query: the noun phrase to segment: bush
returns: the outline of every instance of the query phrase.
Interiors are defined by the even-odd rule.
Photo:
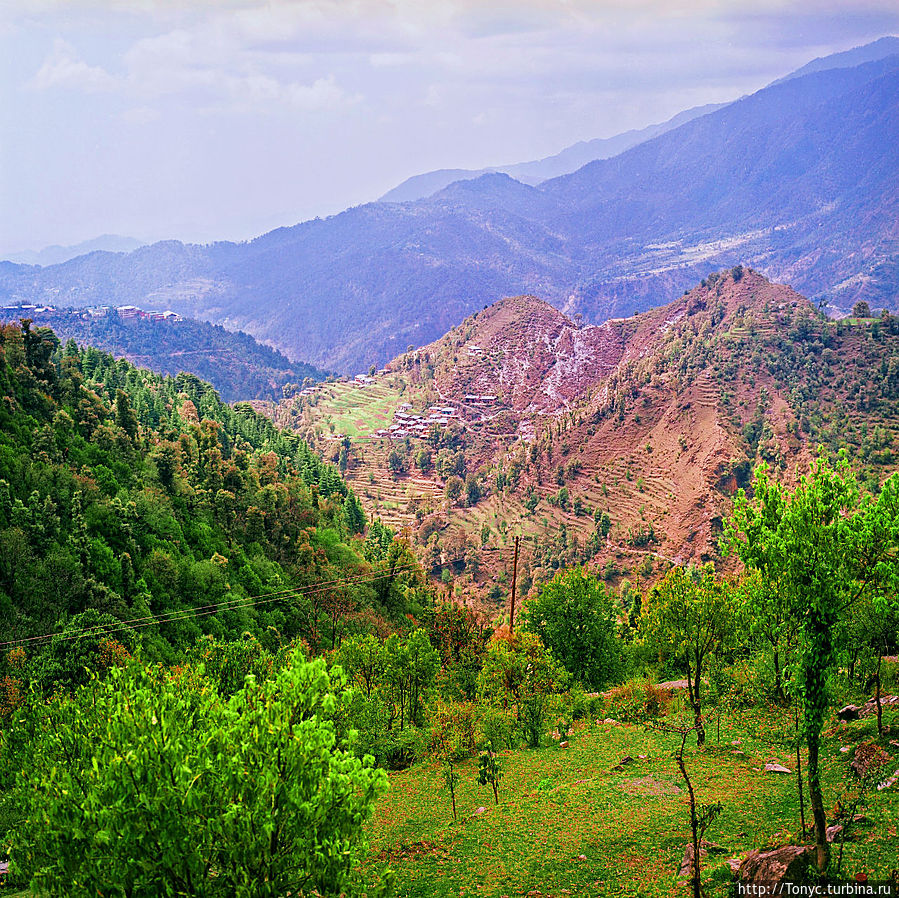
[[[460,760],[474,753],[477,746],[476,717],[476,706],[471,702],[451,702],[437,701],[429,711],[430,737],[430,750],[438,757],[445,760]]]
[[[342,683],[340,671],[327,672],[324,662],[293,659],[271,679],[258,683],[251,675],[237,694],[226,700],[196,670],[186,669],[177,677],[131,665],[79,689],[71,699],[63,694],[23,709],[3,736],[0,756],[22,776],[14,778],[25,818],[16,831],[11,853],[14,867],[28,878],[32,891],[49,896],[144,895],[281,896],[305,880],[310,890],[335,894],[349,886],[363,826],[378,790],[387,784],[385,774],[355,757],[338,735],[333,720]]]
[[[479,741],[481,745],[493,745],[495,749],[515,747],[514,730],[511,712],[506,710],[489,706],[483,709],[478,725]]]
[[[672,691],[660,689],[650,682],[630,681],[614,689],[608,697],[606,708],[611,715],[626,720],[634,720],[655,719],[666,716],[673,700]]]

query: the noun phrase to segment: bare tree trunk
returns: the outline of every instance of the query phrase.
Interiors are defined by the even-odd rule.
[[[810,794],[810,802],[813,814],[815,829],[816,862],[819,872],[824,873],[827,868],[829,851],[826,836],[826,815],[820,781],[819,764],[819,753],[820,733],[809,733],[808,746],[808,779]]]
[[[705,743],[706,735],[701,709],[701,697],[700,693],[701,685],[701,665],[697,664],[695,674],[692,673],[691,666],[688,661],[687,670],[688,693],[691,706],[694,712],[694,724],[697,735],[697,745],[702,747]]]
[[[878,648],[878,661],[875,676],[875,699],[877,718],[878,735],[881,740],[883,737],[882,709],[881,696],[881,676],[880,676],[882,657],[882,649]]]
[[[796,737],[796,749],[797,781],[800,812],[800,816],[802,839],[804,840],[806,831],[803,782],[802,773],[800,743],[800,736],[798,714],[798,710],[794,703],[794,717]]]
[[[676,754],[676,762],[688,789],[690,804],[690,816],[693,852],[692,859],[691,885],[693,898],[702,898],[701,887],[700,848],[699,844],[698,821],[696,810],[695,794],[684,763],[683,755],[688,731],[683,734],[682,742],[679,750]]]

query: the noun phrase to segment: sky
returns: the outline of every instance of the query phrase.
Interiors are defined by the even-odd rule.
[[[899,0],[399,0],[5,0],[0,6],[0,255],[76,243],[108,232],[150,241],[171,238],[194,242],[247,239],[271,229],[374,200],[409,176],[438,168],[481,167],[538,159],[572,144],[665,120],[685,108],[739,98],[813,59],[899,32]]]

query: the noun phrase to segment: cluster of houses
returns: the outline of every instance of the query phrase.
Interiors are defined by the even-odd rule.
[[[434,405],[429,408],[427,414],[412,413],[410,404],[406,403],[399,406],[394,415],[394,422],[388,428],[375,431],[374,436],[379,437],[387,437],[391,439],[403,439],[407,437],[424,438],[433,426],[445,426],[450,423],[451,419],[458,417],[458,412],[453,406],[443,405]]]
[[[486,406],[493,405],[497,400],[497,396],[491,395],[465,394],[462,401],[468,404],[479,406]]]
[[[40,306],[32,304],[17,304],[0,308],[0,315],[6,318],[13,317],[27,317],[37,315],[67,315],[84,319],[103,319],[114,313],[124,320],[143,319],[153,321],[163,321],[180,322],[184,320],[183,316],[171,310],[162,311],[146,310],[131,305],[127,305],[115,308],[108,306],[91,307],[80,309],[60,309],[50,306]]]
[[[162,311],[150,310],[144,310],[132,305],[126,305],[114,309],[122,320],[144,319],[154,321],[167,321],[178,322],[184,320],[182,316],[171,310]],[[103,311],[103,307],[96,309],[88,309],[87,312],[92,314],[92,317],[102,317],[102,314],[95,314]],[[107,309],[103,314],[107,314],[112,310]]]
[[[15,317],[27,317],[37,314],[52,314],[58,311],[54,308],[49,306],[39,306],[32,304],[16,304],[0,308],[0,314],[5,319]]]

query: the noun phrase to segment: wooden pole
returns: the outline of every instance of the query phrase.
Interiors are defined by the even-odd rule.
[[[518,562],[520,537],[515,535],[514,548],[513,570],[510,603],[510,632],[514,632],[515,595],[516,597],[517,575],[517,568]]]

